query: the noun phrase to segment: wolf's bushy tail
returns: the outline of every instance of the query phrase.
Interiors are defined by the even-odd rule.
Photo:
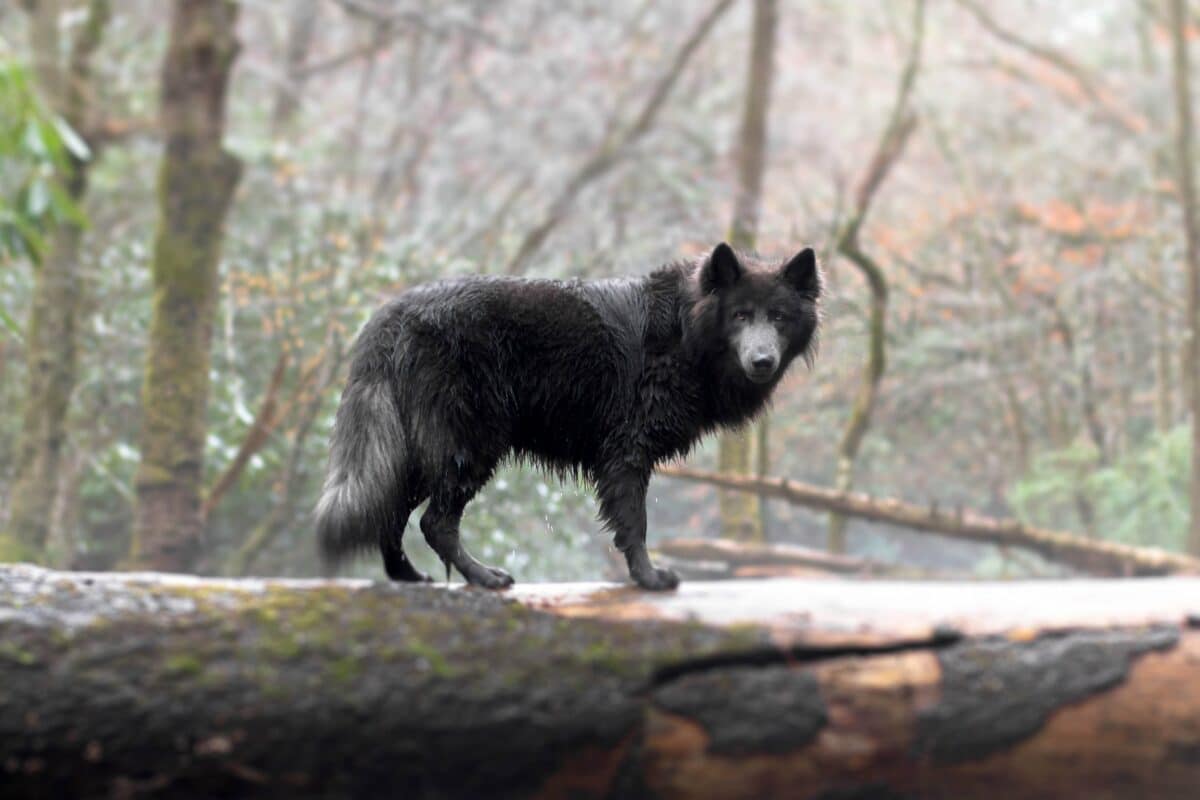
[[[397,522],[402,528],[407,518],[407,509],[400,508],[406,499],[404,473],[406,439],[392,384],[386,380],[365,380],[352,377],[344,392],[336,415],[327,476],[315,513],[320,553],[326,565],[333,565],[355,552],[375,547]]]

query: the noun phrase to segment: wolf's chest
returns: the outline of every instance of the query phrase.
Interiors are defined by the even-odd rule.
[[[702,388],[687,365],[674,353],[647,353],[637,393],[638,408],[644,441],[653,460],[657,461],[667,459],[686,453],[697,440],[713,424],[705,419]]]

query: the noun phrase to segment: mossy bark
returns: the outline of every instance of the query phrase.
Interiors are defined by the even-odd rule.
[[[79,267],[80,244],[85,230],[74,220],[65,220],[51,233],[45,255],[35,272],[31,309],[26,334],[27,383],[21,432],[18,438],[6,529],[0,532],[0,559],[41,560],[49,537],[51,513],[56,497],[60,456],[67,436],[66,417],[77,377],[77,325],[83,293]],[[31,6],[30,34],[38,88],[45,101],[85,140],[92,138],[87,129],[91,108],[91,60],[111,14],[106,0],[92,0],[65,67],[60,61],[59,5],[45,2]],[[87,192],[89,163],[69,153],[56,178],[73,203],[80,206]]]
[[[345,581],[216,581],[179,576],[70,574],[27,567],[0,567],[0,794],[7,798],[44,797],[803,797],[1031,798],[1052,796],[1192,798],[1200,777],[1200,631],[1193,626],[1196,580],[1052,582],[972,584],[777,580],[692,584],[679,593],[649,594],[628,587],[524,586],[510,594]]]
[[[14,478],[10,493],[10,514],[7,526],[8,538],[16,556],[31,560],[41,559],[49,534],[51,512],[56,496],[58,467],[66,432],[66,416],[77,373],[77,310],[80,297],[78,266],[79,247],[83,232],[78,225],[67,221],[52,234],[46,256],[37,271],[26,341],[27,387],[21,434],[17,445]],[[78,188],[71,193],[77,199],[83,196],[83,166],[78,166]]]
[[[178,0],[173,4],[170,40],[163,70],[162,115],[166,144],[159,176],[159,221],[153,254],[153,312],[142,394],[143,423],[139,441],[141,460],[136,478],[136,502],[131,560],[135,565],[165,569],[186,569],[192,560],[202,527],[202,488],[211,342],[223,225],[240,175],[240,161],[223,149],[226,86],[237,51],[235,35],[236,4],[221,0]]]

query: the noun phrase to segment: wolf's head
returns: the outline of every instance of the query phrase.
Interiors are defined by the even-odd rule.
[[[703,349],[722,373],[766,387],[776,382],[793,359],[798,356],[811,360],[815,350],[822,285],[821,274],[814,251],[807,247],[783,263],[771,262],[737,252],[723,242],[700,264],[695,274],[699,298],[693,309],[693,346]]]

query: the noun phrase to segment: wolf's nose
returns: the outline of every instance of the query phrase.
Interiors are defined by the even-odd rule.
[[[756,370],[763,371],[773,368],[775,365],[775,358],[769,355],[757,355],[752,360],[752,365]]]

